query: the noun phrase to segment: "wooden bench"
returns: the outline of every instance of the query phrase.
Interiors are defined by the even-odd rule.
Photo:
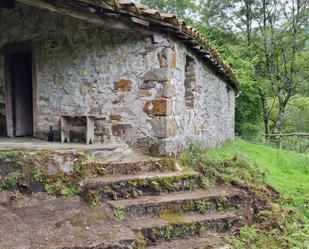
[[[70,140],[70,131],[83,132],[85,133],[86,139],[86,144],[93,144],[94,142],[94,131],[95,117],[93,116],[72,116],[64,115],[66,116],[61,116],[61,142],[63,143],[68,142],[69,144]],[[75,126],[74,122],[76,118],[82,118],[86,119],[86,126]]]

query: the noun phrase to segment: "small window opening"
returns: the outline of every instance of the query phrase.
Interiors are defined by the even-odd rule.
[[[188,55],[186,57],[185,76],[185,80],[184,84],[185,88],[185,103],[187,107],[188,108],[193,109],[194,107],[194,92],[196,88],[196,63],[194,59]]]

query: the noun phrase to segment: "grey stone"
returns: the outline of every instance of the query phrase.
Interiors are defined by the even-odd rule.
[[[175,136],[177,132],[177,124],[174,118],[168,117],[156,117],[151,120],[151,122],[152,128],[154,132],[156,137],[160,138],[164,138],[171,137]]]
[[[142,81],[156,81],[158,82],[171,80],[172,78],[172,73],[170,69],[168,68],[157,68],[159,69],[154,69],[150,71],[146,72],[142,79],[144,80]]]

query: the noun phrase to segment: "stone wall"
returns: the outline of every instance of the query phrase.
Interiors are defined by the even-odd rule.
[[[206,147],[215,147],[230,139],[234,139],[235,111],[235,93],[222,79],[217,76],[206,66],[202,63],[181,44],[175,41],[173,48],[176,64],[168,67],[170,71],[171,85],[167,102],[170,104],[169,115],[164,121],[166,124],[166,129],[170,133],[166,136],[161,138],[158,143],[158,150],[163,154],[178,151],[193,141],[197,141]]]
[[[0,48],[6,44],[25,41],[34,42],[37,77],[37,124],[36,137],[46,139],[49,127],[52,125],[59,140],[60,114],[94,115],[97,117],[95,131],[96,142],[107,142],[123,140],[130,144],[154,153],[165,153],[174,152],[192,140],[198,140],[209,146],[214,146],[234,136],[234,92],[228,89],[225,83],[197,61],[193,65],[185,66],[188,52],[182,45],[162,35],[146,37],[135,34],[106,30],[71,18],[20,5],[14,10],[0,10],[0,32],[5,35],[0,36]],[[4,106],[3,101],[3,62],[0,56],[0,116]]]
[[[163,49],[164,45],[157,46],[150,37],[142,37],[136,34],[105,30],[89,24],[48,12],[19,5],[17,9],[12,11],[2,9],[0,13],[0,32],[7,35],[0,36],[0,48],[5,44],[26,41],[32,41],[35,45],[37,76],[37,101],[38,115],[36,137],[46,138],[51,124],[59,137],[60,120],[58,115],[63,114],[96,115],[97,119],[95,131],[97,141],[104,142],[123,139],[129,143],[146,140],[154,136],[150,122],[151,118],[143,110],[144,104],[160,91],[161,86],[153,83],[144,83],[142,77],[144,73],[159,66],[157,55],[159,51]],[[0,76],[0,86],[3,85],[3,77]],[[3,75],[3,67],[1,63],[0,73]],[[1,91],[0,101],[4,97]]]

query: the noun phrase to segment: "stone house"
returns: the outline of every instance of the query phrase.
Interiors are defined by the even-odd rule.
[[[204,37],[199,32],[171,14],[163,13],[129,1],[107,0],[1,0],[0,8],[0,134],[8,137],[29,136],[41,139],[47,139],[50,127],[52,125],[56,141],[60,139],[60,121],[62,116],[79,117],[74,122],[83,122],[83,117],[94,117],[94,143],[103,143],[123,141],[146,152],[161,154],[177,152],[192,140],[200,141],[206,146],[212,147],[234,137],[234,119],[235,97],[239,91],[239,83],[233,72]]]

